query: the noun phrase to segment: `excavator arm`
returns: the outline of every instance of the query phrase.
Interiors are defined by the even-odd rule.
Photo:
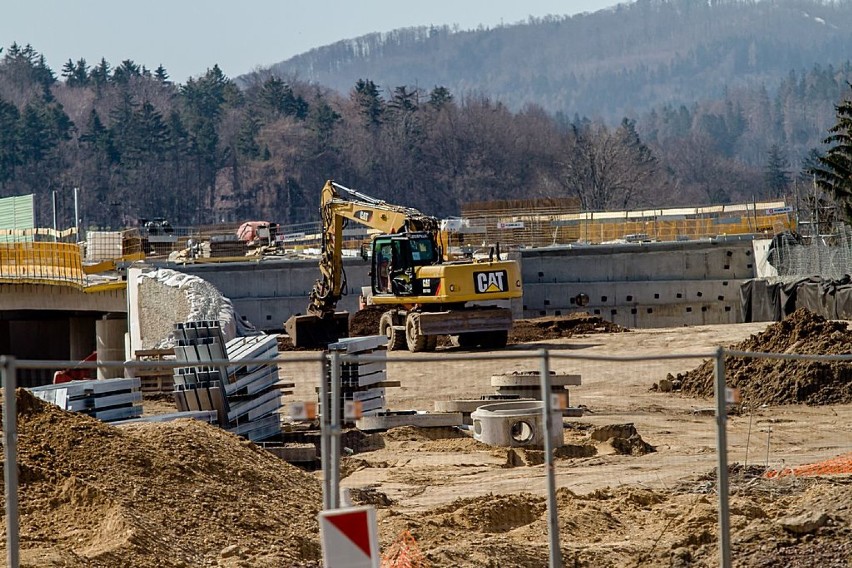
[[[348,219],[385,234],[391,234],[406,231],[428,232],[436,236],[439,225],[437,219],[423,214],[415,209],[390,204],[328,180],[322,190],[321,197],[322,241],[320,267],[321,276],[315,283],[310,296],[309,313],[321,317],[328,317],[335,312],[337,303],[345,292],[346,280],[342,259],[342,248],[343,230]]]
[[[438,220],[412,208],[393,205],[328,180],[322,189],[320,203],[322,240],[319,278],[315,283],[309,296],[308,315],[291,317],[284,325],[295,345],[316,345],[336,340],[347,335],[348,313],[336,311],[337,304],[346,291],[347,284],[343,263],[343,230],[349,220],[386,234],[413,231],[427,232],[436,237],[439,227]]]

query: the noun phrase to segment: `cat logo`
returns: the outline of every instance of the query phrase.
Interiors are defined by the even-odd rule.
[[[479,272],[474,272],[474,282],[476,293],[484,293],[503,292],[507,291],[507,274],[504,269],[503,271]]]
[[[370,222],[371,218],[372,218],[373,212],[368,210],[358,210],[354,212],[354,217],[360,221],[365,222]]]

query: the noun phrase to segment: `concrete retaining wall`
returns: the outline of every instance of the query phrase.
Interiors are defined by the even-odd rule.
[[[283,324],[292,314],[306,314],[309,294],[319,274],[318,260],[275,260],[271,261],[210,264],[188,264],[184,265],[171,263],[162,265],[178,271],[196,275],[212,283],[225,296],[231,300],[238,315],[264,331],[283,330]],[[348,282],[347,294],[338,305],[339,309],[354,313],[358,308],[358,299],[362,286],[369,285],[369,263],[359,258],[343,260]]]
[[[663,327],[742,322],[738,288],[743,280],[754,277],[755,269],[754,254],[750,240],[723,239],[672,243],[639,243],[635,244],[561,247],[523,251],[522,275],[524,284],[523,317],[550,316],[585,311],[627,327]],[[581,308],[574,300],[580,293],[589,296],[589,304]]]
[[[586,311],[627,327],[658,327],[741,322],[742,318],[739,300],[739,284],[755,275],[754,253],[750,239],[719,239],[670,243],[642,243],[613,245],[571,246],[524,250],[520,256],[525,293],[522,304],[514,309],[517,317],[534,317]],[[280,330],[290,314],[305,313],[309,293],[319,273],[317,260],[274,260],[270,261],[221,264],[164,265],[179,271],[197,275],[211,282],[233,302],[238,314],[263,330]],[[369,284],[369,263],[359,259],[346,259],[345,265],[348,281],[348,294],[339,304],[340,309],[355,313],[361,288]],[[575,305],[572,299],[581,293],[588,295],[591,303],[583,309]]]

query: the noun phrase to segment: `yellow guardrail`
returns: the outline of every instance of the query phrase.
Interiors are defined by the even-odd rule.
[[[28,242],[18,243],[0,243],[0,283],[9,283],[20,284],[25,283],[72,286],[83,289],[86,282],[79,245],[71,243]]]

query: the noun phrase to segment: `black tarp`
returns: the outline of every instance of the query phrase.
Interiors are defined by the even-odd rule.
[[[804,308],[827,319],[852,319],[852,278],[846,276],[840,280],[822,279],[818,277],[806,278],[784,283],[772,283],[766,280],[757,279],[745,281],[741,286],[740,293],[743,322],[780,321],[799,308]]]

